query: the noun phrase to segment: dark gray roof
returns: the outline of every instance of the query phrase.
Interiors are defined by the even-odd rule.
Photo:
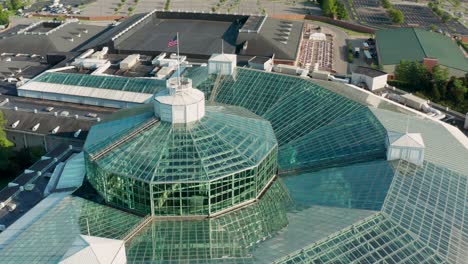
[[[32,112],[21,111],[16,111],[9,109],[1,109],[7,122],[5,126],[5,130],[14,131],[20,131],[44,135],[52,135],[52,130],[58,126],[60,126],[60,130],[53,136],[66,137],[72,138],[78,129],[82,130],[78,138],[79,139],[85,139],[88,132],[91,126],[96,123],[95,121],[86,119],[76,119],[72,117],[67,117],[55,116],[49,113],[39,113],[35,114]],[[21,120],[16,128],[12,128],[12,124],[18,120]],[[32,127],[39,123],[41,124],[36,131],[32,131]]]
[[[352,71],[355,73],[365,75],[371,77],[376,77],[384,75],[388,74],[387,73],[379,70],[367,67],[362,66],[358,66]]]
[[[278,19],[267,18],[259,33],[239,33],[237,43],[241,44],[248,40],[247,49],[240,52],[241,55],[262,56],[270,57],[275,53],[275,59],[288,60],[295,60],[298,52],[303,25],[303,22],[297,21],[286,21]]]
[[[161,19],[157,18],[153,14],[150,21],[140,28],[122,39],[116,41],[114,45],[117,51],[125,53],[157,54],[163,52],[177,52],[177,47],[168,48],[168,43],[179,31],[179,48],[181,54],[192,56],[210,56],[212,53],[221,52],[221,39],[224,39],[224,53],[235,53],[236,48],[235,43],[238,27],[235,22],[182,19]]]
[[[265,16],[253,16],[253,15],[248,17],[244,25],[242,26],[241,31],[254,31],[258,32],[260,30],[263,23],[266,18]]]
[[[35,35],[17,34],[5,36],[0,39],[1,52],[14,53],[21,53],[45,55],[52,52],[69,52],[81,45],[92,38],[97,34],[105,29],[105,27],[85,24],[77,23],[70,23],[47,35]],[[84,29],[88,30],[88,33],[81,33],[80,37],[75,36]],[[73,38],[73,42],[68,39]]]
[[[13,73],[16,76],[22,76],[26,78],[31,78],[42,72],[47,69],[50,65],[41,62],[41,58],[39,57],[32,58],[28,57],[18,57],[0,56],[0,78],[4,77],[5,78],[11,77]],[[7,61],[7,58],[11,59],[11,61]]]
[[[265,63],[272,58],[268,57],[254,56],[256,57],[254,57],[248,61],[250,62],[248,63],[263,64]]]
[[[93,48],[100,48],[107,45],[111,42],[113,37],[122,31],[129,26],[134,23],[145,15],[145,13],[141,14],[137,14],[130,17],[121,21],[118,25],[109,27],[104,30],[84,44],[77,48],[78,50],[82,51]]]

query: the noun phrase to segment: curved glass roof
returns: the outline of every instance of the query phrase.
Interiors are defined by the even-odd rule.
[[[207,181],[252,167],[258,164],[277,144],[274,133],[269,122],[242,108],[229,106],[207,106],[206,115],[201,121],[185,125],[176,125],[166,122],[160,122],[155,119],[152,111],[145,113],[97,125],[91,129],[85,149],[93,160],[103,169],[114,173],[153,182]]]
[[[227,164],[211,163],[220,167],[210,167],[211,174],[202,174],[206,164],[196,163],[197,176],[206,178],[222,169],[233,170],[256,159],[255,150],[261,143],[252,140],[249,135],[259,133],[267,119],[278,139],[279,179],[253,204],[214,218],[175,221],[158,218],[138,231],[132,240],[126,242],[128,263],[157,262],[168,263],[303,263],[465,263],[468,237],[467,205],[468,189],[468,151],[466,138],[462,138],[446,124],[427,118],[378,96],[337,83],[308,80],[296,77],[238,68],[235,78],[210,76],[202,66],[187,71],[185,77],[193,78],[195,87],[205,92],[207,101],[218,104],[207,108],[207,117],[219,125],[185,129],[165,127],[162,123],[152,123],[138,135],[114,148],[96,160],[119,172],[137,172],[139,176],[153,175],[154,171],[143,171],[140,167],[150,163],[145,158],[162,157],[148,151],[150,146],[190,155],[186,156],[168,156],[179,162],[175,168],[183,170],[192,157],[208,160],[220,158]],[[97,155],[138,129],[154,122],[151,105],[122,111],[117,116],[125,121],[116,120],[102,123],[92,129],[93,136],[87,142],[86,147],[92,156]],[[426,146],[424,163],[420,166],[402,160],[386,161],[385,145],[386,131],[421,133]],[[217,152],[212,156],[198,149],[197,141],[217,145],[210,135],[230,143],[231,152]],[[281,192],[270,192],[279,188],[282,181],[291,194],[292,204],[282,205]],[[230,129],[245,136],[246,152],[241,153],[231,146],[241,145],[235,135],[229,134]],[[24,248],[22,243],[15,243],[19,250],[10,250],[2,257],[13,262]],[[35,231],[18,237],[25,240],[34,239],[35,243],[27,244],[45,250],[37,244],[39,232]],[[95,228],[114,227],[113,223],[98,223],[90,220],[91,234]],[[50,222],[40,223],[56,236],[54,218],[47,218]],[[234,155],[253,157],[240,164],[233,162]],[[267,227],[287,225],[278,232],[269,232]],[[175,179],[174,174],[163,172],[164,180]],[[185,142],[180,148],[174,150],[172,142]],[[262,138],[274,137],[270,129],[267,134],[262,130]],[[220,103],[244,107],[219,107]],[[160,135],[152,130],[165,129]],[[129,165],[119,165],[122,159]],[[235,122],[242,119],[249,122]]]

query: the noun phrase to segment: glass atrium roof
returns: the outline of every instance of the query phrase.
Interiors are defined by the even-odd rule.
[[[106,155],[96,160],[118,171],[131,172],[114,160],[125,160],[143,166],[145,162],[135,157],[155,157],[150,147],[166,148],[176,134],[188,143],[181,153],[191,153],[190,159],[202,156],[206,153],[186,151],[196,147],[197,139],[204,140],[208,131],[229,146],[228,158],[238,155],[247,155],[253,159],[262,156],[257,154],[259,144],[273,144],[251,139],[249,130],[262,131],[263,138],[278,138],[280,181],[275,181],[256,203],[214,218],[193,220],[154,219],[125,243],[128,263],[223,263],[465,263],[468,244],[468,150],[456,136],[444,125],[362,91],[330,82],[313,81],[290,76],[238,68],[235,78],[210,76],[204,67],[193,67],[185,73],[215,106],[207,106],[207,116],[215,125],[202,124],[200,128],[175,133],[161,123],[155,124],[136,137],[138,144],[121,144],[109,160]],[[83,219],[89,218],[90,234],[118,239],[124,237],[142,218],[77,198],[67,198],[19,235],[0,252],[0,259],[16,263],[29,263],[36,258],[40,260],[58,260],[76,233],[88,234]],[[113,142],[153,119],[150,105],[119,112],[113,120],[101,123],[90,131],[92,135],[85,147],[93,154],[99,153]],[[386,161],[386,131],[421,133],[425,144],[425,161],[421,167],[405,161]],[[229,129],[246,136],[246,153],[239,153],[232,147],[240,144]],[[151,180],[153,171],[130,170],[145,179]],[[99,208],[96,218],[73,204],[78,204],[80,208]],[[249,119],[248,125],[238,124],[232,113]],[[152,133],[151,128],[162,125],[166,136]],[[40,244],[38,239],[62,239],[65,243],[52,242]],[[264,120],[270,121],[274,132],[264,132]],[[214,169],[212,174],[194,174],[206,180],[217,173]],[[219,105],[242,106],[256,115],[236,107],[219,107]],[[282,188],[288,188],[291,197],[283,196]],[[76,225],[57,225],[68,219]],[[188,155],[180,158],[186,165]],[[31,253],[21,254],[27,246]]]
[[[75,86],[79,86],[97,88],[133,92],[151,94],[155,94],[166,87],[166,82],[163,80],[144,78],[137,78],[121,77],[97,75],[67,73],[52,72],[47,72],[40,75],[33,81]]]
[[[81,234],[116,239],[122,239],[128,230],[140,222],[140,217],[115,209],[106,206],[100,205],[78,197],[68,196],[59,203],[44,214],[39,216],[37,220],[30,226],[22,232],[10,243],[0,250],[0,263],[20,264],[41,263],[58,263],[76,239]]]
[[[99,156],[104,150],[106,154],[95,160],[103,170],[153,182],[207,181],[255,166],[276,146],[275,136],[269,122],[242,108],[229,106],[207,106],[206,115],[200,122],[184,125],[174,125],[170,123],[155,121],[152,110],[148,113],[108,122],[94,126],[88,135],[88,141],[85,150],[92,156]],[[143,130],[131,138],[127,138],[130,133]],[[152,121],[151,127],[146,125]]]
[[[444,262],[435,252],[420,242],[414,239],[409,232],[394,223],[383,214],[379,213],[334,234],[330,237],[322,241],[315,243],[288,256],[278,260],[274,263],[286,263],[290,264],[299,263],[403,263],[431,263],[438,264]]]

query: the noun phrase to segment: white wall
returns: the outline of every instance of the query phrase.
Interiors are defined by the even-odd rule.
[[[354,73],[353,71],[352,76],[352,83],[356,85],[363,82],[366,83],[367,87],[372,91],[385,87],[385,86],[387,82],[387,75],[378,76],[373,78],[362,74]]]
[[[377,89],[384,88],[387,83],[387,74],[373,78],[372,83],[372,89],[370,90],[375,90]]]
[[[413,148],[403,147],[389,146],[387,152],[387,160],[396,160],[401,159],[418,165],[422,165],[424,160],[424,149],[422,148]]]

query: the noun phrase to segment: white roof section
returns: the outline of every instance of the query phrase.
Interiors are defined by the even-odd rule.
[[[324,33],[320,33],[316,32],[317,33],[312,33],[309,38],[313,40],[320,41],[325,41],[326,39],[326,35]]]
[[[408,93],[400,96],[408,100],[422,104],[428,103],[427,102],[427,100],[416,96],[412,94]]]
[[[155,99],[154,108],[155,116],[159,117],[163,121],[174,123],[180,123],[178,124],[193,122],[202,119],[205,115],[205,98],[204,93],[199,90],[192,88],[192,83],[191,79],[175,77],[167,80],[167,88],[156,94]]]
[[[59,94],[82,97],[96,98],[108,100],[121,101],[136,103],[144,103],[153,96],[152,94],[148,94],[133,92],[113,90],[111,89],[106,89],[87,87],[71,85],[59,84],[42,82],[38,82],[33,80],[28,82],[24,85],[17,88],[19,90],[38,92]]]
[[[209,61],[224,62],[230,62],[237,61],[237,55],[233,54],[229,54],[221,53],[219,54],[215,53],[210,57]]]
[[[388,135],[389,142],[391,146],[407,147],[416,148],[425,148],[425,145],[422,137],[420,133],[403,133],[391,131],[390,132],[389,130]]]
[[[197,103],[204,100],[204,93],[196,89],[190,89],[190,91],[185,91],[171,95],[169,89],[165,89],[157,94],[155,98],[158,101],[162,104],[179,106],[183,106]]]
[[[122,260],[122,251],[125,257],[125,246],[123,240],[119,240],[97,237],[93,236],[79,235],[64,256],[60,264],[79,264],[83,263],[92,264],[126,264],[126,258]]]

